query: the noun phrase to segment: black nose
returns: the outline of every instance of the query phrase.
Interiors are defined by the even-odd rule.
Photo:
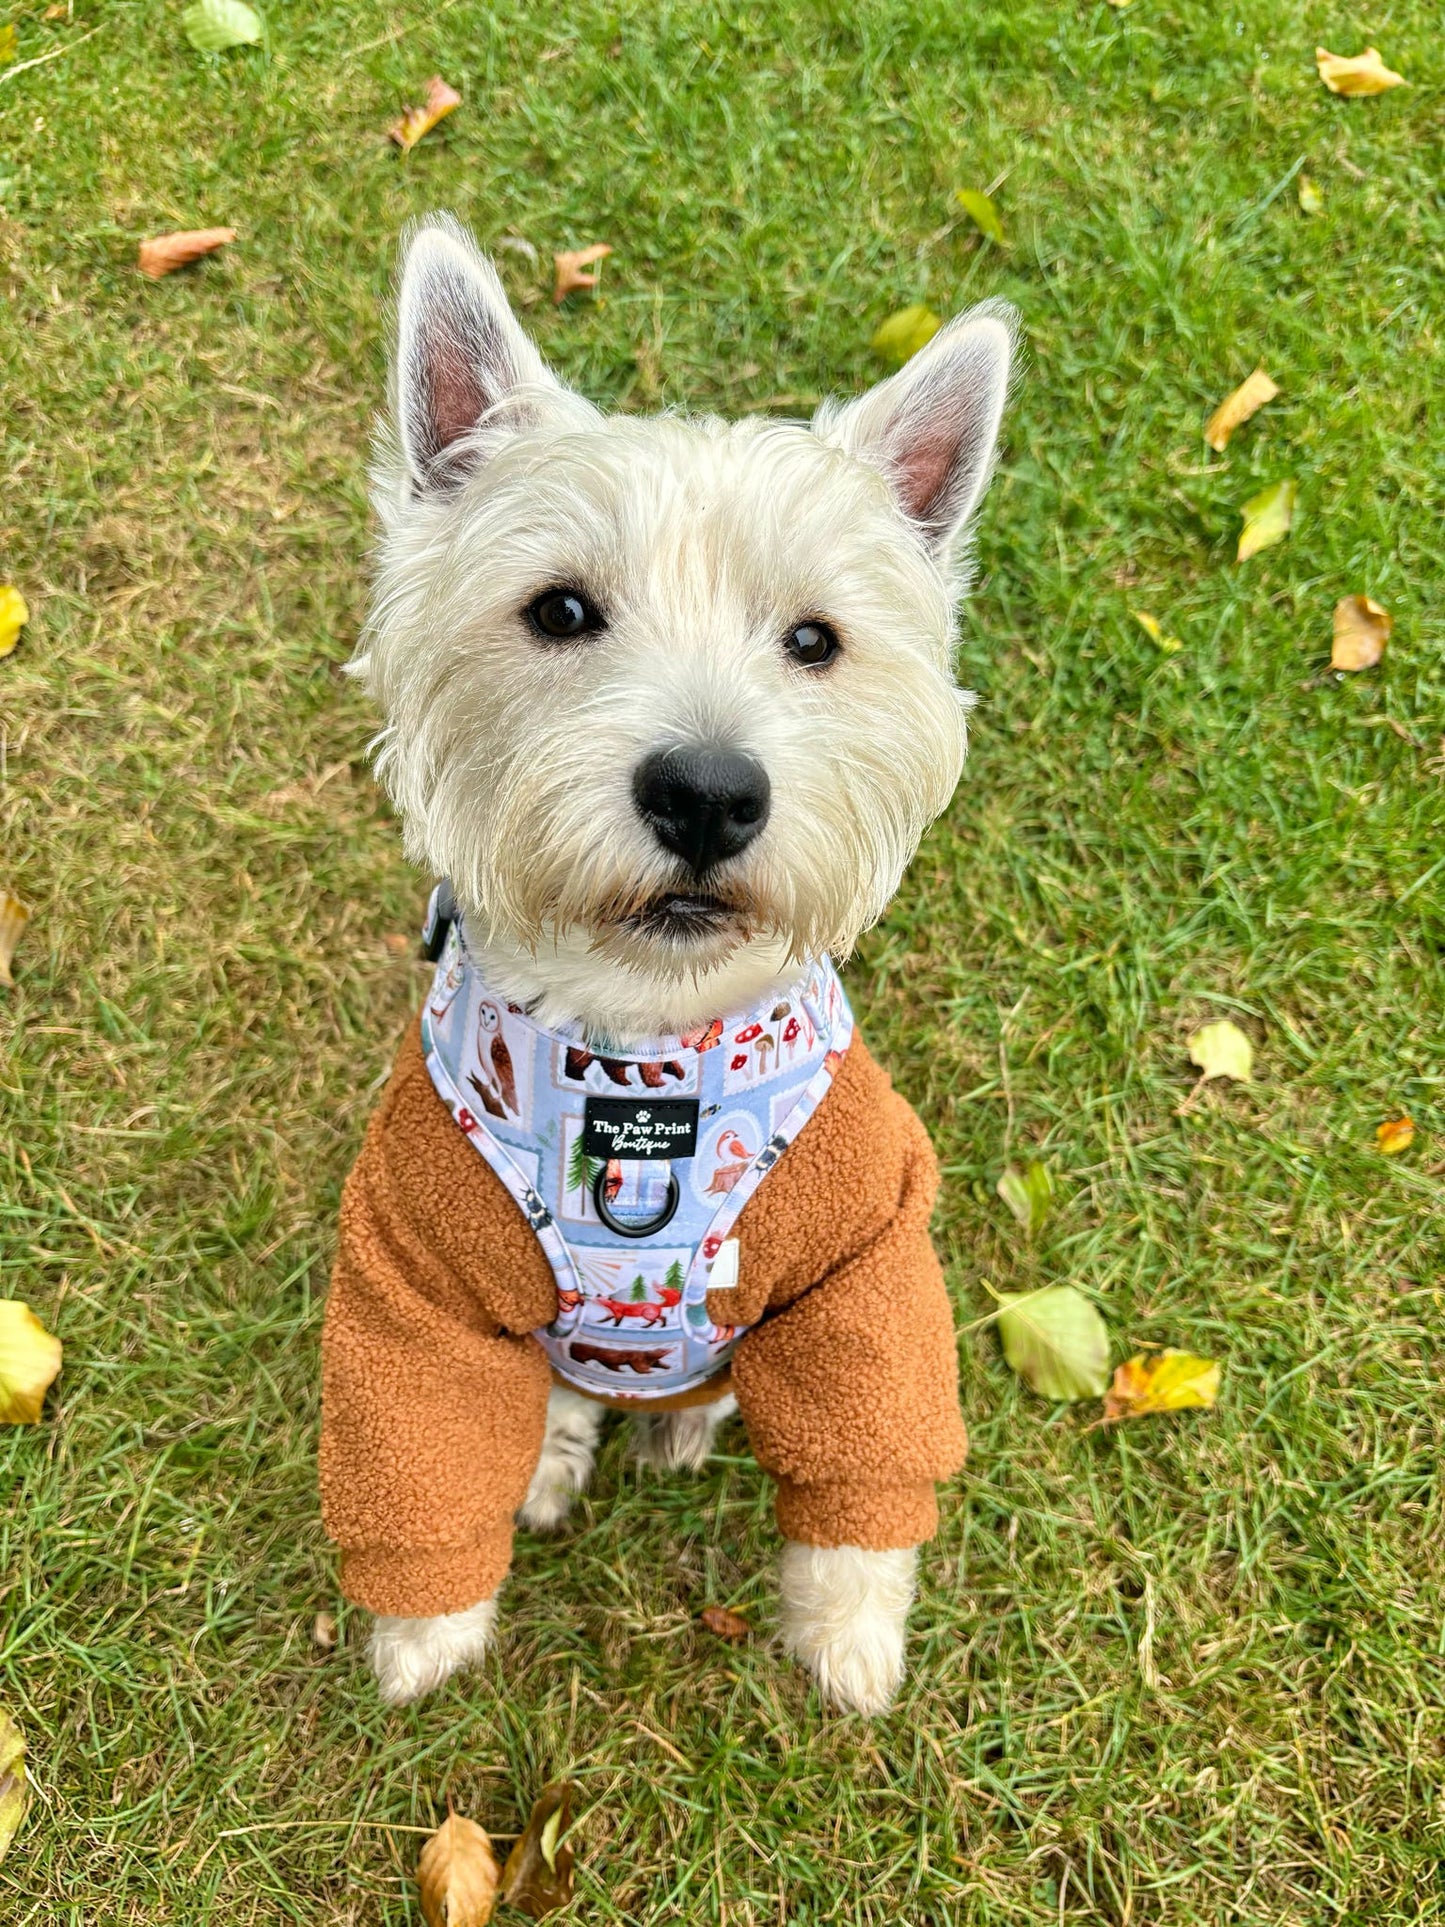
[[[735,750],[707,747],[683,747],[654,752],[639,765],[633,780],[635,804],[664,848],[682,857],[696,877],[741,851],[762,829],[769,811],[770,785],[766,770],[755,758]]]

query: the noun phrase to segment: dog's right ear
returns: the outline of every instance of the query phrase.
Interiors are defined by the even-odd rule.
[[[450,216],[437,214],[410,231],[404,243],[397,308],[397,337],[393,376],[393,414],[416,492],[433,497],[453,492],[485,457],[484,425],[513,429],[538,415],[562,389],[514,317],[498,275],[465,228]]]

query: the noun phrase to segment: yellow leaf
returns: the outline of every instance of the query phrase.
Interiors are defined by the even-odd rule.
[[[1250,1081],[1252,1077],[1253,1047],[1247,1035],[1230,1020],[1220,1020],[1200,1027],[1186,1040],[1190,1059],[1202,1071],[1204,1080],[1223,1077],[1238,1081]]]
[[[0,887],[0,986],[13,987],[14,979],[10,968],[16,948],[30,917],[29,909],[10,893]]]
[[[13,23],[0,26],[0,65],[14,61],[17,49],[17,32]]]
[[[1280,392],[1278,387],[1262,368],[1258,368],[1216,408],[1205,426],[1205,441],[1216,452],[1224,452],[1233,432]]]
[[[1145,611],[1134,610],[1130,612],[1139,624],[1165,654],[1178,653],[1183,647],[1182,641],[1175,636],[1165,634],[1157,618]]]
[[[584,271],[608,257],[614,251],[610,245],[598,242],[580,250],[554,253],[555,282],[553,300],[559,306],[569,293],[597,287],[598,275]]]
[[[470,1820],[453,1815],[425,1843],[418,1862],[418,1880],[423,1916],[429,1927],[483,1927],[491,1920],[497,1901],[501,1872],[486,1831]]]
[[[993,201],[989,195],[977,190],[961,189],[956,192],[956,199],[979,230],[994,242],[1003,244],[1004,236],[1001,221]]]
[[[1241,562],[1284,539],[1292,526],[1298,484],[1291,478],[1271,485],[1251,498],[1242,506],[1243,526],[1238,542],[1237,560]]]
[[[1397,1118],[1383,1122],[1377,1127],[1376,1134],[1377,1146],[1384,1155],[1391,1156],[1397,1155],[1407,1149],[1413,1142],[1415,1131],[1413,1120],[1406,1114]]]
[[[45,1393],[61,1368],[62,1353],[60,1341],[47,1331],[26,1305],[17,1300],[0,1300],[0,1424],[35,1423],[40,1417]]]
[[[869,345],[873,351],[886,359],[902,365],[928,343],[942,325],[941,318],[924,304],[913,304],[887,318],[873,334]]]
[[[462,103],[462,97],[438,75],[433,75],[427,84],[426,100],[423,105],[406,109],[399,120],[388,129],[388,137],[405,152],[409,151],[444,118]]]
[[[1319,46],[1316,51],[1316,62],[1320,79],[1330,92],[1347,97],[1374,96],[1406,83],[1403,76],[1385,67],[1378,50],[1370,46],[1361,54],[1351,57],[1338,56]]]
[[[1105,1399],[1104,1420],[1110,1422],[1160,1412],[1197,1407],[1212,1408],[1216,1402],[1220,1380],[1219,1364],[1176,1350],[1166,1350],[1151,1358],[1139,1355],[1118,1366]]]
[[[1298,181],[1297,193],[1299,206],[1305,214],[1313,216],[1322,214],[1324,209],[1324,198],[1319,188],[1308,176],[1301,174]]]
[[[138,251],[139,270],[150,278],[162,278],[182,266],[211,253],[235,240],[237,231],[233,228],[225,227],[204,230],[175,232],[141,241]]]
[[[22,630],[29,619],[29,609],[20,591],[11,585],[2,585],[0,589],[0,658],[6,656],[16,647]]]
[[[23,1819],[27,1800],[23,1736],[4,1710],[0,1710],[0,1862],[3,1858]]]
[[[1334,608],[1331,668],[1342,671],[1355,671],[1371,667],[1380,661],[1393,628],[1393,619],[1382,606],[1367,596],[1357,595],[1344,598]]]

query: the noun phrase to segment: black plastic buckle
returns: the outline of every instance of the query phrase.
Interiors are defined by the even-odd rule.
[[[455,899],[449,880],[443,877],[437,884],[430,897],[421,937],[421,954],[426,960],[434,963],[438,961],[445,946],[449,931],[456,917]]]

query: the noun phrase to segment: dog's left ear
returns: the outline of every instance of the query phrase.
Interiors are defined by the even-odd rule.
[[[554,377],[512,313],[498,275],[464,226],[444,213],[413,227],[405,238],[399,285],[392,400],[397,429],[415,489],[424,496],[452,493],[486,457],[488,428],[502,434],[526,425],[565,397],[585,407]]]
[[[881,471],[901,509],[942,565],[947,566],[990,478],[998,432],[1007,396],[1018,326],[1017,312],[1006,302],[989,301],[950,321],[897,373],[849,404],[825,403],[812,424],[816,433]]]

